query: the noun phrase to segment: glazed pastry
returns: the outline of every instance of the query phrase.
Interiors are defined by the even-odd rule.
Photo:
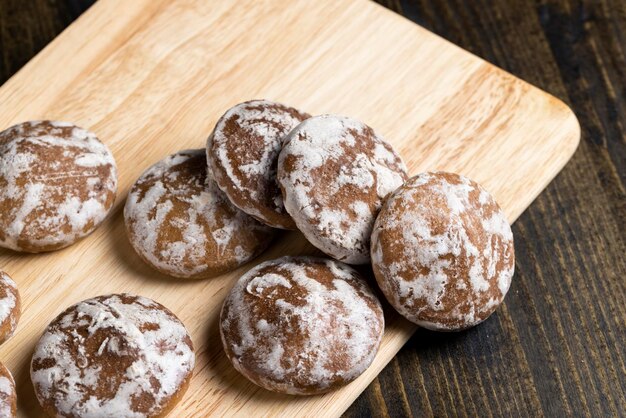
[[[9,275],[4,272],[0,271],[0,344],[13,335],[17,327],[21,312],[21,299],[16,284]]]
[[[285,229],[295,229],[295,224],[284,208],[281,192],[276,179],[277,159],[287,134],[310,115],[281,104],[264,100],[254,100],[239,104],[230,109],[220,118],[207,142],[207,156],[217,184],[235,206],[269,226]]]
[[[377,281],[386,298],[400,314],[420,326],[435,330],[456,331],[476,325],[491,315],[503,300],[509,288],[514,271],[514,249],[511,229],[503,212],[490,194],[475,182],[457,174],[438,172],[421,174],[412,178],[388,198],[377,219],[372,236],[372,264]]]
[[[14,378],[8,369],[0,362],[0,418],[12,418],[17,417],[17,396]]]
[[[285,257],[260,264],[242,276],[227,296],[221,312],[220,331],[225,351],[235,368],[254,383],[269,390],[283,393],[309,395],[321,393],[343,386],[358,377],[373,361],[383,336],[384,319],[381,305],[362,277],[352,268],[335,260],[307,257]]]
[[[49,416],[78,417],[164,417],[182,397],[191,378],[195,360],[193,345],[190,336],[181,321],[167,308],[148,298],[126,294],[114,294],[85,300],[68,308],[49,324],[36,346],[31,365],[31,378],[37,398],[45,411]]]
[[[128,237],[135,250],[149,265],[166,274],[182,278],[208,278],[236,268],[260,254],[271,242],[274,233],[272,229],[260,223],[233,206],[212,180],[211,172],[207,168],[206,158],[204,149],[179,151],[158,162],[144,172],[130,190],[124,210],[124,216]]]
[[[92,133],[67,122],[45,121],[33,121],[19,124],[0,132],[0,246],[14,250],[34,253],[59,249],[68,246],[91,233],[105,218],[113,205],[117,189],[117,167],[110,150]]]
[[[325,115],[307,119],[291,132],[279,156],[278,179],[283,192],[285,208],[307,239],[318,248],[335,259],[352,264],[364,264],[370,261],[369,248],[371,231],[377,214],[386,196],[402,184],[407,177],[405,165],[389,144],[374,132],[371,128],[359,121],[341,116]]]

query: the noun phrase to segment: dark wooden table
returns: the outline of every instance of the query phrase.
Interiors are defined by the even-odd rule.
[[[626,0],[471,0],[379,0],[382,4],[567,102],[577,114],[582,127],[582,141],[573,159],[514,225],[517,264],[516,275],[504,306],[484,324],[463,333],[441,334],[420,330],[346,413],[346,417],[377,416],[626,416]],[[5,81],[87,8],[93,0],[0,0],[0,83]]]

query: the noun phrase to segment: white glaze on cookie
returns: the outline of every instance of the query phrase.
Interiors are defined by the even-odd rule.
[[[8,369],[4,365],[0,363],[0,418],[11,418],[16,417],[16,405],[17,397],[14,378]]]
[[[0,246],[20,251],[36,252],[52,250],[64,247],[89,234],[103,221],[114,202],[117,185],[117,168],[111,152],[93,133],[65,122],[45,121],[33,121],[16,125],[0,133]]]
[[[221,117],[207,143],[207,156],[217,184],[235,206],[264,223],[273,227],[287,229],[294,229],[295,225],[283,205],[282,195],[276,179],[276,168],[278,156],[286,136],[294,127],[309,116],[293,108],[265,100],[254,100],[239,104],[231,108]]]
[[[372,235],[372,263],[379,285],[392,305],[405,317],[421,326],[441,330],[457,330],[475,325],[488,317],[502,301],[508,290],[514,270],[513,236],[505,215],[489,193],[476,183],[464,177],[449,173],[425,173],[414,177],[389,197],[378,217]]]
[[[269,245],[273,234],[270,228],[261,224],[232,205],[215,184],[208,169],[204,149],[179,151],[158,162],[143,173],[133,186],[128,196],[124,211],[125,221],[130,241],[139,255],[151,265],[164,273],[183,278],[200,278],[209,277],[240,266],[257,255]]]
[[[375,218],[385,197],[401,185],[406,178],[406,169],[401,159],[385,141],[366,125],[354,119],[332,115],[325,115],[307,119],[290,133],[279,157],[278,176],[285,200],[285,206],[299,228],[311,243],[329,255],[339,260],[355,264],[363,264],[369,262],[369,240]]]
[[[235,368],[254,382],[267,389],[283,393],[300,394],[321,393],[352,381],[371,364],[381,341],[384,327],[384,320],[380,304],[361,276],[356,271],[344,264],[333,260],[309,257],[284,257],[260,264],[240,278],[229,294],[222,308],[220,330],[225,349]]]
[[[10,276],[4,272],[0,271],[0,343],[6,340],[13,335],[17,327],[18,321],[20,317],[20,299],[16,283],[12,280]]]
[[[169,403],[191,376],[195,360],[191,339],[184,326],[175,315],[161,305],[147,298],[125,294],[95,297],[76,304],[59,315],[46,329],[36,346],[31,365],[31,377],[38,400],[47,412],[54,411],[60,416],[101,417],[126,417],[135,418],[156,416],[169,407]]]

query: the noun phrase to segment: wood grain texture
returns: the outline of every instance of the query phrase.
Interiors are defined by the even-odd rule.
[[[578,293],[554,294],[554,286],[568,286],[571,276],[562,283],[550,279],[567,273],[581,264],[602,261],[604,257],[583,259],[575,252],[564,251],[555,259],[552,247],[568,248],[563,242],[563,234],[577,245],[575,232],[557,226],[582,220],[586,218],[567,219],[544,209],[541,217],[536,219],[532,230],[520,230],[516,223],[516,241],[518,249],[518,271],[512,292],[502,310],[480,327],[462,334],[444,335],[418,331],[406,347],[349,411],[346,415],[472,415],[481,414],[504,415],[515,413],[528,415],[570,413],[577,414],[604,411],[617,413],[624,404],[623,365],[623,326],[624,320],[623,311],[615,311],[611,322],[603,323],[611,328],[614,337],[613,356],[605,361],[613,370],[613,376],[598,374],[593,381],[603,380],[608,389],[603,395],[614,403],[608,408],[591,392],[584,401],[593,408],[577,409],[576,405],[564,408],[565,402],[576,398],[585,390],[581,380],[571,381],[560,377],[569,373],[572,359],[588,359],[577,353],[566,360],[558,350],[564,338],[566,345],[573,336],[563,331],[578,333],[578,341],[586,342],[589,330],[575,328],[575,317],[563,317],[561,326],[542,327],[537,319],[555,322],[555,311],[564,303],[575,303],[582,309]],[[532,51],[519,51],[519,57],[510,55],[509,45],[503,41],[497,54],[489,33],[478,36],[471,22],[482,22],[492,17],[499,24],[502,12],[497,5],[475,16],[476,9],[460,3],[436,1],[422,5],[417,3],[403,4],[408,16],[533,82],[543,86],[562,97],[566,97],[557,70],[553,73],[543,69],[533,76],[535,68],[522,58],[534,59]],[[87,2],[57,2],[56,8],[44,1],[15,2],[11,0],[0,4],[1,37],[5,79],[22,63],[5,53],[4,45],[19,45],[20,39],[6,35],[5,25],[39,17],[33,25],[16,25],[25,28],[31,39],[31,50],[23,48],[25,56],[35,52]],[[621,270],[623,280],[623,263],[599,265],[613,270],[612,280],[622,295],[600,294],[607,297],[623,297],[623,285],[618,274]],[[623,187],[611,202],[613,220],[624,221]],[[573,199],[564,192],[570,190],[582,205],[586,202],[583,196],[576,196],[575,182],[554,198],[552,210],[559,208],[563,199]],[[613,228],[613,236],[597,237],[612,245],[621,245],[622,255],[625,243]],[[418,95],[404,100],[418,102],[434,95],[427,92],[403,91],[403,95]],[[27,9],[6,15],[5,5],[29,3]],[[401,130],[394,132],[390,122],[382,132],[393,141],[400,139]],[[578,236],[592,255],[598,252],[590,237]],[[421,161],[416,164],[430,165],[439,158],[437,152],[427,148],[423,151],[434,155],[432,161]],[[488,28],[498,35],[503,28],[493,22]],[[50,309],[56,312],[70,302],[66,299]],[[527,6],[514,5],[513,12],[528,12]],[[520,17],[507,12],[510,27]],[[371,112],[367,104],[356,103],[355,108]],[[472,79],[472,84],[481,87],[492,82],[488,79],[481,84]],[[382,128],[388,115],[378,115]],[[594,277],[602,277],[604,270],[592,271]],[[521,43],[514,35],[509,39],[513,45]],[[613,189],[606,187],[600,191],[588,190],[597,194]],[[215,119],[220,114],[217,110],[207,117]],[[562,396],[554,400],[555,395],[568,394],[574,389],[567,399]],[[459,133],[451,126],[448,132],[453,136]],[[340,99],[330,98],[324,104],[335,103]],[[542,276],[537,276],[534,269],[543,269]],[[593,356],[594,351],[590,348],[583,354]],[[400,44],[407,42],[406,36],[398,38]],[[423,124],[426,129],[437,129],[434,125]],[[397,75],[390,71],[385,77],[393,78]],[[551,359],[550,367],[546,369],[546,358]],[[522,25],[514,30],[523,31],[527,27]],[[450,150],[441,150],[444,159]],[[376,119],[377,114],[371,114],[367,120]],[[7,347],[3,347],[0,355],[4,357]],[[615,250],[616,260],[620,261],[619,252]],[[595,301],[587,295],[583,301]],[[587,169],[592,173],[595,166],[591,165]],[[95,251],[87,246],[82,251]],[[544,246],[535,247],[535,240]],[[578,283],[578,290],[587,290]],[[522,295],[517,286],[524,286]],[[398,7],[399,3],[394,1],[391,6]],[[553,70],[558,69],[551,60]],[[546,340],[550,351],[546,353]],[[331,12],[333,6],[325,5]],[[542,286],[536,288],[538,279]],[[279,92],[275,98],[283,97]]]
[[[576,1],[572,0],[528,1],[397,0],[382,3],[440,35],[566,101],[578,116],[582,127],[582,141],[572,160],[513,226],[516,243],[516,273],[507,301],[496,319],[461,335],[442,335],[418,331],[407,344],[348,411],[347,417],[367,416],[565,416],[610,417],[626,415],[626,136],[626,3],[619,0]]]

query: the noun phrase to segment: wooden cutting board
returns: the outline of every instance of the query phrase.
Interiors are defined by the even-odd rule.
[[[23,315],[16,335],[0,348],[0,358],[12,371],[18,383],[20,416],[41,416],[29,379],[29,363],[33,347],[47,323],[71,303],[100,294],[127,291],[150,297],[172,309],[188,327],[197,349],[197,365],[190,389],[171,416],[337,416],[349,406],[410,337],[416,327],[393,315],[388,315],[384,341],[373,365],[357,380],[341,390],[317,397],[280,396],[258,388],[239,375],[224,358],[216,321],[223,298],[235,280],[255,263],[284,254],[316,253],[297,232],[285,234],[259,259],[232,273],[204,281],[172,281],[150,269],[135,255],[125,237],[122,209],[128,188],[145,168],[177,149],[202,147],[217,118],[234,103],[255,98],[278,100],[312,113],[340,113],[366,121],[392,143],[404,158],[412,174],[425,170],[449,170],[464,174],[483,184],[501,204],[512,223],[565,164],[577,147],[580,133],[576,118],[562,102],[375,4],[362,0],[293,0],[236,0],[100,0],[0,89],[0,125],[2,129],[20,121],[41,118],[67,120],[93,130],[113,150],[120,170],[120,193],[111,216],[92,236],[69,248],[48,254],[28,255],[0,250],[0,268],[10,273],[19,285],[23,300]]]

